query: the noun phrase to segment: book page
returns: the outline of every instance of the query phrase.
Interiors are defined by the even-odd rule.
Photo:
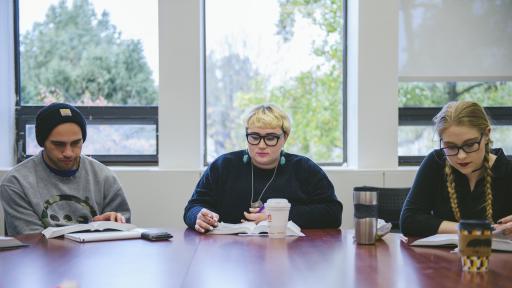
[[[132,239],[136,239],[141,238],[141,233],[147,230],[137,228],[127,231],[110,231],[94,232],[76,233],[66,234],[64,237],[71,240],[79,242],[89,242],[102,241],[113,240]]]
[[[6,237],[0,236],[0,249],[5,249],[17,247],[30,246],[20,241],[15,238],[11,237]]]
[[[437,234],[421,239],[420,239],[410,244],[413,246],[432,246],[453,245],[458,245],[458,235],[456,234]]]
[[[94,231],[96,230],[101,231],[107,229],[111,229],[123,231],[127,231],[136,228],[136,226],[132,224],[124,223],[119,223],[112,221],[95,221],[97,222],[92,222],[85,224],[78,224],[60,227],[49,227],[42,231],[42,234],[47,238],[53,238],[58,237],[65,234],[82,231]]]
[[[458,234],[437,234],[432,236],[417,240],[410,245],[415,246],[434,246],[453,245],[458,246]],[[512,242],[511,240],[496,238],[492,238],[492,249],[502,251],[512,251]]]
[[[254,229],[247,234],[249,236],[255,236],[262,235],[262,233],[268,233],[269,225],[268,221],[262,221],[256,225]],[[292,221],[287,222],[286,235],[289,236],[305,236],[301,231],[300,227]]]
[[[89,229],[92,230],[98,230],[113,229],[117,230],[124,231],[130,230],[136,228],[136,226],[132,224],[126,223],[120,223],[112,221],[94,221],[96,222],[91,222],[87,225],[89,225],[93,226]]]
[[[495,238],[493,238],[492,241],[492,249],[495,250],[504,251],[508,251],[512,252],[512,241],[507,239]]]
[[[74,224],[76,225],[72,225],[60,227],[49,227],[43,230],[42,233],[46,238],[53,238],[69,233],[86,230],[93,229],[93,226],[92,226],[88,224]]]
[[[234,224],[221,222],[218,226],[208,233],[209,234],[217,235],[218,234],[239,234],[242,236],[256,236],[265,235],[262,233],[268,233],[268,221],[260,221],[257,225],[253,222],[246,221],[248,222],[238,223]],[[300,227],[291,221],[289,221],[287,225],[287,236],[305,236],[301,231]]]
[[[257,235],[264,233],[268,233],[268,221],[261,221],[248,233],[246,234]]]
[[[256,225],[252,222],[250,222],[236,223],[236,224],[220,222],[218,226],[213,229],[212,231],[208,232],[208,234],[232,234],[245,233],[249,233],[253,230]]]
[[[287,225],[287,236],[305,236],[301,231],[300,227],[298,225],[291,221],[289,221]]]

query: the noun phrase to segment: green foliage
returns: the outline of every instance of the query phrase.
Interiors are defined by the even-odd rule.
[[[228,113],[240,113],[230,119],[239,119],[241,113],[256,105],[264,103],[275,103],[289,113],[292,119],[292,132],[286,146],[288,151],[307,155],[321,162],[342,161],[342,119],[341,115],[342,87],[342,36],[342,1],[279,1],[280,9],[280,16],[277,26],[277,32],[285,42],[291,40],[294,35],[294,26],[297,17],[302,17],[318,27],[325,33],[321,41],[312,43],[311,50],[314,55],[323,59],[323,64],[301,73],[276,87],[269,87],[269,81],[257,72],[243,83],[251,85],[242,89],[237,89],[233,97],[235,110]],[[234,129],[238,133],[243,126],[235,124]]]
[[[259,87],[266,86],[266,81],[260,73],[253,66],[249,58],[245,56],[241,56],[235,53],[231,53],[222,57],[218,57],[211,52],[207,57],[206,66],[207,112],[206,118],[208,130],[208,137],[211,142],[208,146],[211,150],[207,155],[219,155],[227,151],[239,149],[243,142],[242,132],[244,128],[241,121],[232,121],[232,119],[240,119],[245,111],[238,109],[232,109],[235,99],[239,93],[245,93],[251,90],[255,86]],[[258,85],[253,83],[261,83]]]
[[[21,36],[21,96],[24,104],[36,105],[54,101],[60,101],[88,105],[157,105],[158,94],[152,74],[144,56],[142,44],[139,40],[122,40],[121,34],[111,22],[107,12],[103,12],[101,16],[97,16],[91,3],[87,0],[76,0],[68,7],[65,0],[61,0],[57,5],[50,6],[43,22],[34,24],[31,30]]]
[[[268,96],[263,92],[263,88],[260,82],[254,82],[255,86],[250,93],[240,93],[237,98],[236,106],[241,108],[250,107],[263,103],[274,103],[282,107],[292,116],[292,131],[287,143],[287,150],[308,155],[319,161],[325,162],[338,160],[342,158],[341,119],[339,108],[341,104],[340,90],[342,84],[337,73],[326,74],[319,77],[309,70],[301,74],[287,84],[271,90]]]
[[[463,100],[470,100],[475,101],[484,106],[512,106],[512,82],[445,82],[433,83],[413,82],[411,83],[400,83],[399,88],[399,103],[401,107],[440,107],[450,101]]]
[[[292,133],[286,145],[288,151],[307,155],[319,162],[342,161],[342,120],[341,116],[342,86],[342,1],[279,1],[280,15],[276,28],[278,33],[286,43],[294,37],[294,27],[297,17],[301,17],[319,28],[325,34],[322,40],[311,44],[311,52],[323,60],[321,65],[300,73],[275,87],[271,87],[269,79],[254,68],[250,59],[233,52],[221,58],[211,54],[207,56],[207,110],[208,132],[208,156],[215,155],[245,146],[245,140],[242,136],[243,126],[242,117],[249,108],[264,103],[273,103],[278,105],[291,115],[292,121]]]
[[[342,15],[343,11],[343,1],[339,0],[279,0],[280,12],[280,17],[277,26],[277,34],[281,36],[284,41],[289,41],[294,37],[296,18],[301,17],[310,21],[324,32],[324,39],[319,43],[314,43],[312,49],[315,55],[320,57],[324,57],[326,61],[329,65],[341,65],[343,52],[342,39],[342,35],[343,19]]]

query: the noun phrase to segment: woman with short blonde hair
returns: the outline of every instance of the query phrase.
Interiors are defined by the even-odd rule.
[[[184,220],[188,227],[202,233],[212,230],[219,222],[236,223],[243,221],[253,221],[257,223],[266,219],[263,202],[271,198],[286,198],[291,204],[289,218],[302,228],[338,228],[341,224],[342,204],[336,197],[332,183],[322,169],[311,160],[303,156],[284,152],[283,148],[291,132],[291,124],[289,116],[276,105],[267,104],[257,106],[250,110],[245,119],[245,131],[247,142],[247,149],[231,152],[220,156],[209,166],[199,181],[193,194],[184,210]]]

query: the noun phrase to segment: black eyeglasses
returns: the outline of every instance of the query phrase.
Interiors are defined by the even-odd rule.
[[[478,151],[480,147],[480,143],[481,143],[483,137],[483,133],[482,133],[480,138],[478,141],[472,142],[467,143],[459,146],[457,145],[451,145],[451,144],[445,147],[441,147],[441,148],[446,156],[453,156],[458,155],[461,149],[466,153],[472,153]]]
[[[261,141],[263,139],[265,144],[268,146],[272,147],[277,145],[279,141],[279,140],[283,135],[283,133],[279,134],[272,134],[274,133],[262,135],[258,133],[247,133],[246,135],[247,141],[249,144],[254,145],[258,145]]]

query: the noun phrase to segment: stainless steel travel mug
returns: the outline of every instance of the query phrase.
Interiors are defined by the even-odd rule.
[[[372,191],[371,187],[355,187],[353,192],[354,214],[355,240],[359,244],[374,244],[376,239],[377,231],[377,220],[378,216],[377,213],[378,209],[377,205],[378,201],[378,195],[377,191]]]

